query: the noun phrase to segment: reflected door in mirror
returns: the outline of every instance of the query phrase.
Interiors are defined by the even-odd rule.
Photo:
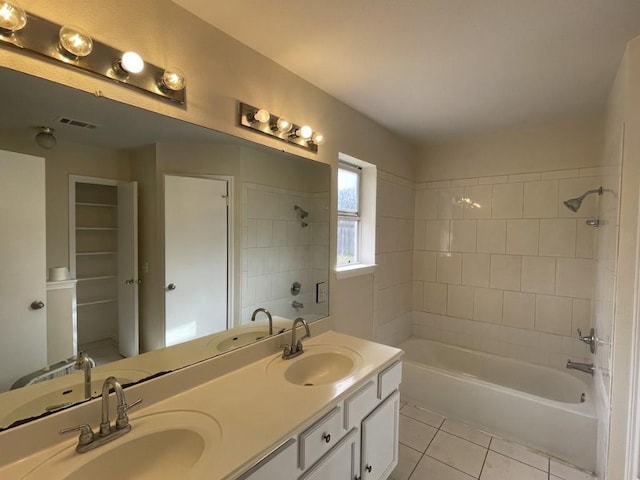
[[[228,221],[227,192],[227,182],[223,180],[183,176],[164,175],[165,205],[165,345],[169,346],[225,330],[227,325]]]
[[[0,150],[0,222],[3,232],[0,238],[0,250],[2,257],[2,273],[0,277],[0,323],[3,329],[0,338],[0,349],[3,365],[0,371],[0,390],[5,391],[19,378],[46,365],[47,353],[46,306],[44,302],[46,297],[45,274],[46,269],[45,216],[45,160],[41,158]]]

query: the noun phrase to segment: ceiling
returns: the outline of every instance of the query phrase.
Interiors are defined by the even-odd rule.
[[[596,114],[602,110],[627,42],[640,34],[640,0],[300,0],[296,2],[243,0],[223,1],[197,0],[172,0],[214,26],[273,60],[338,99],[416,144],[421,144]]]

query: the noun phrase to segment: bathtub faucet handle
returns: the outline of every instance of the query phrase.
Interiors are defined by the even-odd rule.
[[[597,340],[595,334],[595,329],[591,328],[588,336],[583,336],[581,331],[578,327],[577,331],[579,340],[589,345],[591,354],[594,354],[596,349],[596,342]]]

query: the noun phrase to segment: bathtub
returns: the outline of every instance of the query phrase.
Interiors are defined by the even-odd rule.
[[[515,441],[590,471],[595,471],[597,423],[594,400],[590,379],[586,374],[584,380],[563,371],[418,338],[411,338],[398,346],[405,351],[401,389],[403,400],[417,403],[443,415],[455,418],[509,440]]]

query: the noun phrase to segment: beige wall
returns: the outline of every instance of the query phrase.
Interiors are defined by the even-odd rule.
[[[46,178],[46,209],[47,267],[60,266],[69,267],[69,175],[78,175],[111,179],[130,180],[130,156],[128,152],[101,148],[95,148],[64,142],[51,150],[42,149],[35,144],[32,131],[28,133],[13,133],[0,136],[0,148],[45,158]]]
[[[436,181],[485,176],[511,175],[531,172],[581,168],[598,165],[602,139],[602,119],[598,117],[565,122],[553,122],[534,128],[501,132],[493,134],[466,138],[424,148],[419,151],[416,173],[416,181]]]
[[[620,126],[624,123],[624,142],[621,165],[622,169],[619,205],[619,216],[618,251],[615,269],[615,292],[612,292],[615,314],[612,327],[604,314],[597,320],[605,329],[605,337],[612,334],[613,348],[611,361],[610,436],[606,479],[626,478],[638,466],[632,465],[633,455],[629,456],[630,439],[633,435],[633,418],[630,412],[632,398],[638,395],[633,389],[637,382],[632,375],[637,373],[638,357],[634,353],[638,324],[638,289],[637,280],[639,235],[638,230],[638,186],[640,182],[640,37],[629,43],[613,92],[607,132],[614,146],[620,133]],[[614,147],[612,160],[605,154],[603,161],[617,163]]]

